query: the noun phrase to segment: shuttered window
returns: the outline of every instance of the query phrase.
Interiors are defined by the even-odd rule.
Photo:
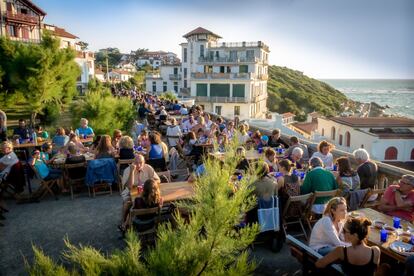
[[[245,85],[243,84],[234,84],[233,87],[233,97],[240,97],[244,98],[245,96]]]
[[[210,96],[213,97],[230,97],[230,84],[211,84],[210,87]]]
[[[207,84],[197,84],[196,87],[196,96],[207,96]]]

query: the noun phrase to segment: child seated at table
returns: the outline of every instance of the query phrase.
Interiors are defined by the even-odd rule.
[[[46,181],[51,180],[57,180],[58,186],[65,192],[63,185],[62,178],[62,171],[59,169],[49,168],[45,162],[40,158],[40,151],[35,149],[32,153],[32,158],[30,161],[30,165],[35,169],[37,173],[40,178]]]
[[[42,152],[40,152],[40,159],[41,159],[47,164],[51,164],[56,159],[55,155],[54,157],[50,157],[52,156],[52,151],[53,147],[51,143],[47,142],[41,146]]]
[[[276,151],[271,148],[267,148],[265,152],[265,162],[268,164],[269,168],[269,172],[276,172],[280,169],[278,169],[278,164],[276,156]]]

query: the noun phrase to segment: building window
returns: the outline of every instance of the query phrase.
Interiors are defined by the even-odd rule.
[[[231,96],[235,97],[239,97],[244,98],[245,96],[245,84],[233,84],[233,95]]]
[[[254,50],[247,50],[246,53],[246,58],[249,62],[250,61],[254,58]]]
[[[19,36],[17,34],[17,27],[13,25],[8,25],[7,28],[7,32],[10,37],[15,37]]]
[[[178,68],[176,67],[174,67],[173,72],[174,70],[174,75],[177,75],[178,73]]]
[[[397,148],[393,147],[388,147],[390,148],[387,148],[385,152],[385,156],[384,159],[387,160],[397,160],[398,155],[398,151]]]
[[[220,66],[220,73],[225,73],[225,66]]]
[[[248,73],[248,65],[240,65],[239,68],[239,73]]]
[[[414,160],[414,149],[412,149],[411,154],[410,160]]]
[[[226,72],[229,73],[231,73],[231,67],[229,66],[227,66]]]
[[[184,68],[184,78],[187,78],[187,68]]]
[[[350,147],[351,137],[350,132],[347,131],[345,134],[345,143],[346,147]]]
[[[215,106],[215,112],[217,115],[221,115],[222,110],[222,106]]]
[[[187,80],[184,80],[184,88],[187,88]]]
[[[234,116],[240,116],[240,106],[234,106]]]
[[[203,97],[207,96],[207,84],[196,84],[196,96],[205,96]]]
[[[152,91],[155,92],[156,92],[156,82],[154,82],[156,81],[152,82]]]
[[[183,62],[187,62],[187,48],[184,48],[183,51]]]
[[[204,57],[204,45],[200,45],[200,57]]]
[[[216,84],[214,83],[210,85],[210,97],[230,97],[230,84]]]
[[[339,136],[339,145],[342,146],[343,140],[343,136],[341,133]]]
[[[177,94],[178,92],[178,82],[174,82],[174,90]]]
[[[336,135],[336,131],[335,127],[332,127],[331,130],[331,140],[335,140]]]
[[[166,92],[167,90],[167,82],[163,82],[163,92]]]
[[[324,134],[324,128],[322,128],[321,132],[321,136],[324,136],[325,132]]]
[[[29,33],[29,29],[27,27],[23,27],[22,30],[22,38],[24,39],[28,39],[30,38]]]

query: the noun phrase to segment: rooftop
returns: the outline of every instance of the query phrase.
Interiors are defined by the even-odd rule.
[[[39,7],[32,2],[33,1],[27,0],[22,0],[20,1],[27,5],[36,12],[42,15],[43,16],[45,16],[47,13]]]
[[[364,128],[375,127],[382,127],[380,128],[389,127],[414,127],[414,120],[402,117],[367,117],[363,118],[355,117],[331,117],[330,120],[335,122],[353,127],[360,127]]]
[[[201,34],[205,34],[217,37],[218,38],[222,38],[222,37],[208,30],[201,27],[199,27],[188,33],[183,36],[185,38],[187,38],[193,35]]]
[[[294,123],[291,125],[305,132],[310,135],[312,132],[313,131],[317,130],[317,128],[318,124],[315,122],[311,122],[307,123]]]
[[[64,37],[72,39],[77,39],[80,38],[68,32],[63,28],[58,27],[54,25],[47,24],[43,24],[45,30],[46,29],[52,32],[53,35],[60,37]]]

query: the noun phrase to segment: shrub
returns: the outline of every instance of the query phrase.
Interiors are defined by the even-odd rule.
[[[79,100],[71,106],[71,110],[73,121],[73,125],[79,125],[79,118],[86,118],[89,120],[89,124],[94,130],[96,134],[106,134],[111,133],[115,129],[128,130],[130,125],[136,116],[136,112],[132,103],[128,98],[115,98],[107,91],[105,92],[88,92],[84,98]]]

